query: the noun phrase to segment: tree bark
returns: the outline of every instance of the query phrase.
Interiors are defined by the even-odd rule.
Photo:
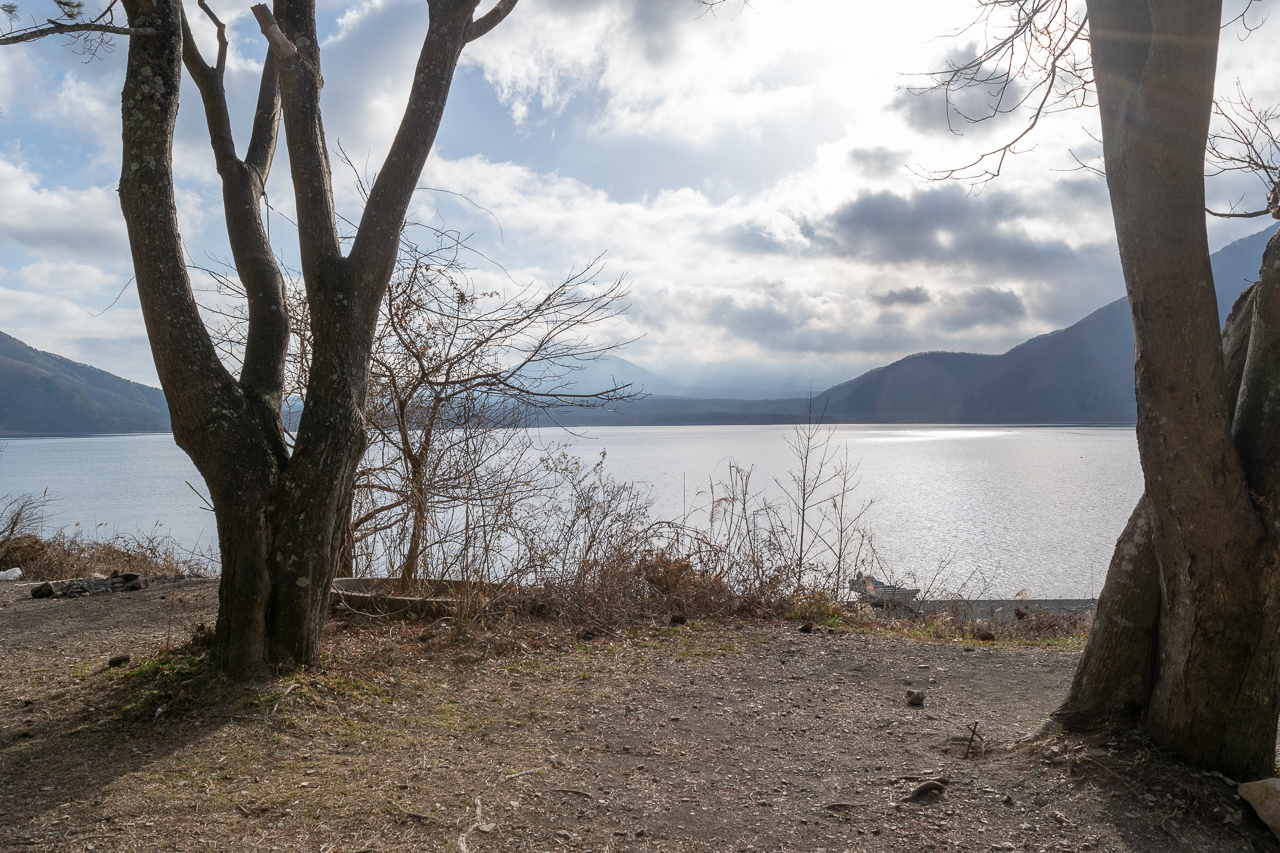
[[[1254,500],[1238,442],[1270,424],[1268,406],[1241,407],[1233,434],[1233,398],[1222,351],[1204,219],[1203,159],[1212,102],[1221,3],[1178,0],[1090,0],[1091,46],[1103,128],[1104,157],[1121,259],[1135,328],[1138,444],[1145,478],[1148,526],[1139,508],[1122,541],[1100,607],[1101,631],[1084,658],[1061,717],[1079,723],[1117,705],[1101,691],[1115,687],[1121,707],[1145,710],[1145,727],[1155,741],[1196,765],[1216,768],[1244,780],[1269,774],[1274,764],[1278,694],[1275,547],[1268,527]],[[1264,282],[1258,289],[1248,350],[1271,309]],[[1147,528],[1159,574],[1158,610],[1152,603],[1151,564],[1137,545]],[[1241,401],[1271,374],[1269,366],[1251,370],[1246,359]],[[1109,667],[1148,659],[1140,675],[1104,674]],[[1126,635],[1141,649],[1119,650]],[[1152,611],[1156,612],[1154,656],[1150,636]]]
[[[218,58],[212,67],[201,58],[177,0],[123,0],[133,33],[122,94],[124,159],[120,190],[142,307],[159,376],[170,407],[174,436],[206,480],[216,515],[222,562],[216,647],[222,669],[242,680],[318,661],[332,578],[351,558],[349,525],[355,472],[367,445],[363,416],[377,309],[393,269],[404,213],[433,142],[461,49],[478,31],[471,23],[477,0],[430,0],[430,23],[405,114],[387,165],[378,175],[349,259],[341,254],[319,100],[321,79],[313,0],[278,2],[283,28],[264,7],[254,11],[272,37],[247,154],[242,160],[236,154],[222,81],[226,46],[220,21]],[[233,258],[249,302],[249,329],[241,374],[234,378],[223,365],[198,312],[182,251],[173,190],[172,141],[184,60],[202,95],[223,198]],[[273,156],[281,107],[298,210],[300,249],[314,343],[303,414],[291,453],[279,415],[289,332],[282,277],[265,234],[259,205]],[[509,13],[516,0],[509,0],[484,20],[485,32]]]
[[[1150,499],[1144,492],[1116,544],[1086,648],[1077,667],[1068,696],[1050,718],[1053,724],[1068,730],[1085,731],[1138,722],[1148,709],[1156,671],[1161,593],[1159,565],[1155,553]],[[1256,286],[1245,291],[1233,307],[1222,332],[1222,347],[1228,381],[1228,400],[1234,400],[1242,383],[1253,315]]]

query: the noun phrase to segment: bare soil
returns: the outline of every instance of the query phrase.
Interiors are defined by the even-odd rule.
[[[449,624],[337,616],[327,630],[324,666],[246,688],[223,683],[200,661],[200,646],[183,646],[198,623],[213,624],[217,582],[191,579],[135,592],[69,600],[30,600],[23,589],[0,588],[0,850],[149,851],[672,851],[1243,851],[1280,849],[1226,781],[1188,769],[1148,748],[1134,734],[1010,747],[1038,726],[1067,688],[1079,648],[933,641],[835,626],[804,633],[789,622],[640,623],[619,634],[584,639],[550,623],[520,621],[458,638]],[[906,690],[924,690],[924,706],[907,705]],[[909,796],[930,779],[945,779],[938,790]],[[107,667],[109,657],[130,654],[126,665]]]

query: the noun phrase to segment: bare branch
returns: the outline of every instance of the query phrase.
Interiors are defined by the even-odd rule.
[[[467,41],[471,42],[485,35],[493,29],[507,17],[517,4],[518,0],[499,0],[496,6],[480,18],[473,21],[467,36]]]
[[[1255,175],[1266,194],[1266,209],[1246,213],[1235,212],[1234,205],[1225,213],[1207,210],[1211,215],[1227,218],[1251,218],[1268,214],[1280,219],[1280,136],[1274,126],[1280,118],[1280,106],[1259,107],[1248,97],[1241,83],[1236,81],[1237,98],[1216,98],[1213,107],[1213,114],[1219,128],[1209,135],[1206,148],[1207,178],[1228,172],[1244,172]]]
[[[1087,41],[1087,14],[1074,11],[1071,0],[981,0],[978,19],[953,35],[959,36],[976,28],[990,30],[997,12],[1010,12],[1013,20],[968,61],[925,75],[932,81],[928,86],[907,90],[919,95],[940,90],[946,97],[946,112],[949,128],[953,113],[966,123],[978,123],[1027,108],[1031,111],[1023,129],[1002,145],[985,152],[962,166],[940,170],[913,170],[931,180],[959,180],[978,185],[998,177],[1008,156],[1018,153],[1018,147],[1038,125],[1043,115],[1087,104],[1092,95],[1092,80],[1087,50],[1081,48]],[[981,114],[971,114],[959,108],[955,101],[956,94],[969,89],[984,89],[991,97]],[[1020,84],[1026,85],[1025,91],[1017,91]]]
[[[208,6],[206,0],[198,0],[198,4],[201,9],[215,26],[217,35],[218,49],[215,69],[221,79],[225,71],[228,44],[225,25]]]
[[[1205,207],[1205,213],[1220,218],[1257,218],[1273,213],[1269,210],[1265,210],[1242,213],[1226,212],[1227,213],[1214,211]]]
[[[156,29],[148,27],[140,27],[134,28],[94,23],[64,23],[50,21],[45,24],[12,32],[0,37],[0,46],[17,44],[57,35],[79,35],[90,33],[132,36],[151,36],[156,34]]]
[[[265,4],[258,4],[251,7],[251,11],[258,22],[262,33],[267,40],[272,50],[280,60],[294,59],[298,52],[296,47],[282,31],[271,12]]]

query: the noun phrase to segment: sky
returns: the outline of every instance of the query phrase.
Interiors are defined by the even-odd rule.
[[[1047,115],[997,179],[980,186],[925,178],[931,172],[962,165],[1020,131],[1025,114],[969,125],[936,95],[916,94],[926,72],[973,53],[984,32],[966,28],[976,12],[965,0],[917,0],[908,6],[828,0],[729,0],[710,13],[694,0],[522,0],[506,22],[466,48],[410,218],[467,237],[469,276],[484,291],[551,286],[598,258],[602,285],[624,276],[630,290],[626,312],[590,331],[597,343],[631,342],[618,354],[686,386],[752,388],[763,395],[818,390],[920,350],[1003,351],[1032,336],[1067,326],[1123,294],[1105,179],[1076,166],[1100,156],[1097,110],[1086,108]],[[149,384],[157,384],[131,274],[129,251],[115,189],[120,169],[119,100],[125,45],[88,60],[57,38],[0,49],[0,329],[34,346]],[[334,163],[336,193],[341,213],[355,220],[361,207],[356,175],[374,175],[395,131],[428,20],[423,0],[320,0],[325,124],[332,154],[345,151],[353,167]],[[180,224],[192,267],[216,268],[228,256],[217,180],[198,97],[187,78],[175,141]],[[245,148],[265,45],[245,3],[209,0],[229,28],[228,88],[239,149]],[[1251,38],[1236,23],[1223,30],[1217,88],[1233,94],[1238,79],[1258,104],[1280,103],[1280,62],[1269,49],[1271,23]],[[294,266],[292,194],[282,150],[268,186],[269,226],[277,253]],[[1225,175],[1207,184],[1211,206],[1262,207],[1261,183],[1244,175]],[[1211,220],[1211,249],[1261,229],[1265,220]],[[213,54],[213,28],[188,4],[207,57]],[[21,11],[41,21],[53,11],[28,2]],[[981,100],[971,93],[961,106],[976,111]],[[208,274],[192,269],[197,286],[208,286]],[[1229,18],[1244,0],[1227,0]]]

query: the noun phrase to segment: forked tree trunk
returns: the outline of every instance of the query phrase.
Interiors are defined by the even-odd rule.
[[[175,441],[187,452],[207,483],[215,510],[222,561],[216,648],[223,669],[236,678],[256,678],[276,669],[317,662],[332,578],[352,558],[348,526],[355,473],[367,445],[363,414],[378,307],[394,266],[404,214],[432,145],[461,50],[467,42],[488,32],[510,13],[516,0],[503,0],[480,20],[472,21],[477,0],[429,0],[430,22],[402,122],[372,190],[348,257],[341,254],[319,103],[321,82],[313,0],[278,2],[279,23],[263,6],[254,10],[271,44],[247,156],[236,156],[222,83],[226,46],[219,23],[220,54],[214,67],[203,63],[177,0],[123,0],[131,27],[155,31],[131,38],[122,99],[123,163],[120,190],[142,307],[156,367],[169,404]],[[210,340],[192,293],[178,229],[171,152],[185,46],[187,66],[200,89],[223,190],[229,237],[249,306],[249,327],[241,373],[231,377]],[[288,331],[282,280],[260,221],[259,200],[275,147],[278,113],[282,103],[298,212],[300,250],[314,340],[304,411],[292,451],[287,447],[280,409]]]
[[[1256,292],[1238,407],[1227,368],[1239,359],[1223,359],[1204,219],[1203,159],[1212,99],[1221,3],[1183,0],[1090,0],[1091,45],[1101,113],[1108,185],[1135,330],[1139,446],[1147,492],[1121,540],[1099,607],[1099,621],[1059,719],[1075,728],[1098,723],[1118,712],[1144,712],[1144,725],[1155,741],[1195,764],[1249,779],[1269,774],[1274,764],[1279,681],[1276,670],[1280,623],[1276,611],[1276,554],[1267,500],[1277,481],[1259,460],[1271,460],[1275,433],[1273,349],[1271,279],[1266,270]]]

